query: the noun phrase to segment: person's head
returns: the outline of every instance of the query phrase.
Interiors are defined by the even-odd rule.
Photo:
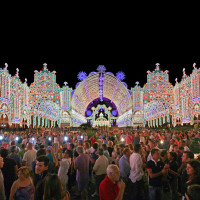
[[[154,148],[154,149],[151,150],[151,154],[153,159],[156,161],[158,161],[158,160],[160,157],[160,151],[159,150]]]
[[[193,159],[189,161],[188,160],[186,169],[187,171],[188,176],[189,174],[190,179],[199,178],[200,178],[200,161],[198,160]]]
[[[112,141],[108,141],[108,147],[113,147],[113,142]]]
[[[106,144],[102,144],[102,147],[104,151],[107,150],[107,145]]]
[[[149,140],[149,145],[152,150],[155,146],[156,146],[154,141],[153,140]]]
[[[169,152],[168,155],[168,159],[171,161],[176,161],[177,159],[177,153],[172,151],[173,152]]]
[[[195,184],[190,186],[189,186],[185,195],[186,199],[189,200],[199,200],[200,198],[200,185]]]
[[[168,150],[162,150],[160,153],[161,160],[164,161],[168,158],[167,151]]]
[[[8,155],[8,150],[4,148],[3,147],[0,151],[0,153],[1,157],[6,158]]]
[[[15,146],[16,145],[16,141],[14,139],[11,143],[11,146]]]
[[[113,164],[109,164],[111,165],[108,165],[107,170],[107,175],[110,180],[115,183],[119,181],[120,175],[120,171],[118,166]]]
[[[49,159],[46,155],[42,155],[36,158],[36,160],[35,173],[37,174],[41,174],[45,171],[48,170],[49,160]]]
[[[84,148],[87,149],[91,148],[90,147],[90,146],[89,142],[85,142],[84,144]]]
[[[22,167],[20,167],[17,172],[18,177],[21,181],[22,180],[29,178],[31,176],[31,172],[29,168],[30,167],[24,166]]]
[[[78,146],[76,149],[77,153],[79,154],[83,154],[84,150],[82,146]]]
[[[98,148],[98,143],[96,142],[93,143],[93,147],[96,151]]]
[[[42,148],[38,150],[36,154],[36,157],[38,157],[42,155],[46,155],[46,153],[45,149]]]
[[[194,153],[193,153],[190,151],[184,151],[182,157],[182,162],[185,163],[192,159],[194,159]]]
[[[16,146],[11,146],[11,150],[10,148],[11,153],[16,153],[17,151]]]
[[[66,158],[72,158],[72,150],[67,149],[66,151],[65,149],[64,156]]]
[[[32,150],[33,146],[33,143],[29,142],[27,144],[27,148],[28,150]]]
[[[146,152],[150,152],[151,150],[149,145],[145,145],[145,150]]]
[[[131,150],[127,147],[123,150],[123,155],[124,155],[128,158],[129,158],[131,154]]]
[[[179,148],[177,144],[174,144],[173,147],[173,151],[177,153],[179,152]]]
[[[69,149],[73,150],[75,146],[72,142],[71,144],[70,142]]]
[[[136,144],[134,147],[135,154],[136,153],[141,153],[141,145],[140,144]]]
[[[26,145],[24,143],[21,145],[21,149],[23,149],[23,151],[26,147]]]
[[[99,156],[101,156],[105,153],[104,152],[103,148],[99,148],[98,153],[99,151]]]
[[[43,199],[45,200],[56,199],[56,200],[60,200],[64,199],[64,190],[60,180],[57,174],[49,174],[45,177],[44,184],[44,195]]]

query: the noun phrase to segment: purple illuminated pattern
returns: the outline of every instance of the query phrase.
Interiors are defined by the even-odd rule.
[[[123,71],[122,73],[121,71],[117,73],[116,76],[120,81],[121,79],[121,81],[125,79],[125,75]]]
[[[99,104],[103,104],[101,105],[105,104],[107,108],[108,107],[111,107],[112,109],[112,111],[116,111],[115,115],[113,116],[118,116],[118,113],[116,105],[115,106],[114,102],[111,102],[110,99],[103,97],[103,101],[100,101],[100,98],[98,98],[94,100],[88,105],[86,110],[85,113],[86,118],[88,116],[87,111],[91,111],[92,113],[91,108],[93,107],[97,107],[98,105]]]
[[[100,73],[99,78],[99,89],[100,101],[103,101],[103,75],[104,74]]]
[[[82,71],[78,73],[78,78],[80,81],[84,80],[87,76],[88,75],[84,72]]]

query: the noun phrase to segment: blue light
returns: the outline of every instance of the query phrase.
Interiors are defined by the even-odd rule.
[[[84,72],[82,71],[78,73],[78,76],[77,76],[80,81],[84,80],[87,76],[88,75]]]
[[[121,71],[117,73],[116,76],[120,81],[121,79],[121,81],[125,79],[125,75],[123,71],[122,73]]]

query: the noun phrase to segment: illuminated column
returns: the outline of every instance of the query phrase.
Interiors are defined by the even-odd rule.
[[[156,125],[158,128],[158,118],[156,118]]]
[[[48,119],[48,127],[50,127],[50,119]]]
[[[34,112],[33,123],[33,127],[37,126],[36,125],[36,116]]]
[[[167,123],[165,121],[165,114],[163,117],[163,124]]]
[[[159,125],[162,126],[162,117],[160,115],[159,120]]]
[[[47,127],[47,116],[45,119],[45,127]]]
[[[44,127],[44,122],[45,124],[44,118],[43,116],[42,119],[42,127]]]
[[[38,126],[40,126],[40,115],[38,115]]]
[[[169,112],[167,115],[167,122],[170,123],[170,121]]]

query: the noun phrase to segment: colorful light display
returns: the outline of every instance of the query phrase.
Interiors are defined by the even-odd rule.
[[[17,67],[15,76],[11,76],[8,71],[8,65],[7,62],[2,70],[0,67],[0,126],[19,126],[23,127],[27,126],[38,127],[57,127],[70,126],[77,127],[84,123],[90,123],[92,127],[103,126],[111,126],[116,123],[119,127],[132,126],[136,127],[141,126],[157,127],[165,124],[169,124],[173,126],[179,125],[199,123],[200,119],[200,69],[196,68],[196,63],[193,64],[193,71],[189,77],[186,73],[186,69],[183,69],[183,76],[180,82],[176,79],[174,87],[169,81],[169,76],[168,71],[162,71],[158,62],[153,72],[147,70],[147,82],[142,88],[137,81],[135,86],[129,90],[128,85],[124,82],[125,76],[124,72],[119,72],[115,75],[111,72],[107,72],[104,64],[98,67],[96,72],[92,72],[88,75],[82,71],[77,76],[79,81],[73,91],[65,81],[62,88],[56,82],[56,71],[50,72],[47,67],[46,62],[43,66],[43,69],[39,72],[35,69],[34,81],[29,87],[27,83],[27,78],[23,83],[19,77],[19,70]]]

